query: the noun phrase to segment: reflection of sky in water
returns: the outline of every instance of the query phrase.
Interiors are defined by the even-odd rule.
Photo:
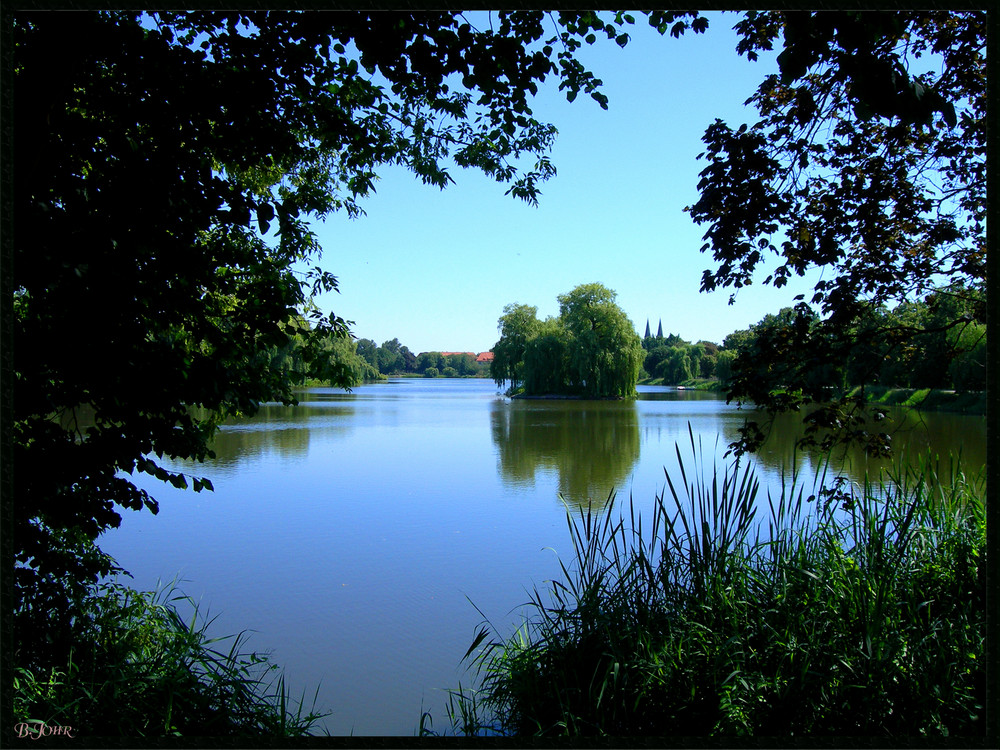
[[[645,388],[636,402],[511,401],[498,396],[493,381],[405,380],[361,386],[349,394],[331,389],[312,389],[296,407],[265,406],[254,419],[232,420],[217,433],[217,460],[182,467],[184,471],[213,480],[216,492],[179,491],[145,476],[134,478],[161,502],[160,515],[126,512],[122,528],[103,537],[101,545],[132,573],[141,589],[179,574],[188,580],[181,589],[219,614],[218,635],[253,628],[252,649],[274,650],[275,660],[287,669],[292,692],[310,697],[320,682],[319,707],[335,710],[325,724],[333,734],[413,734],[422,706],[444,723],[445,688],[473,680],[458,664],[483,620],[473,603],[506,633],[521,623],[516,609],[528,599],[526,590],[559,576],[558,559],[568,562],[572,551],[560,491],[576,509],[589,497],[602,503],[612,487],[626,513],[630,494],[640,514],[666,489],[665,469],[677,478],[677,445],[691,479],[689,424],[703,450],[702,470],[710,476],[751,411],[727,404],[713,394]],[[780,481],[780,463],[791,457],[795,432],[782,426],[759,460],[762,501],[757,518],[768,514],[764,493]],[[963,436],[978,429],[982,421],[928,417],[930,435]],[[796,462],[807,475],[817,464],[816,457],[799,455]],[[967,449],[986,459],[981,437]]]

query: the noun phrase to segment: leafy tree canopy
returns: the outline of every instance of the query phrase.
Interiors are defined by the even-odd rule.
[[[509,381],[511,391],[516,391],[524,381],[523,369],[525,352],[528,341],[534,338],[540,330],[540,323],[537,319],[537,307],[514,303],[504,306],[503,314],[498,321],[499,339],[493,348],[494,358],[491,364],[491,375],[500,388]]]
[[[707,228],[703,250],[711,253],[718,266],[703,273],[702,290],[738,289],[753,282],[756,271],[766,269],[765,283],[778,287],[816,267],[825,269],[808,304],[799,296],[795,314],[782,322],[784,329],[756,351],[754,364],[735,374],[730,395],[778,411],[798,408],[814,399],[808,385],[811,369],[844,361],[853,344],[852,335],[884,307],[921,299],[945,283],[971,301],[983,289],[986,273],[986,12],[933,12],[771,11],[747,13],[735,27],[742,37],[737,50],[750,59],[782,42],[778,75],[767,76],[750,100],[761,118],[752,126],[733,128],[717,119],[704,133],[706,168],[702,171],[697,202],[689,208],[692,217]],[[827,425],[843,424],[860,408],[861,401],[835,400],[811,414]],[[865,330],[888,346],[900,346],[920,330],[869,325]],[[986,317],[985,304],[971,312],[967,311],[939,325],[961,328]],[[737,447],[741,450],[756,447],[763,432],[750,430]],[[822,314],[817,325],[811,305]]]

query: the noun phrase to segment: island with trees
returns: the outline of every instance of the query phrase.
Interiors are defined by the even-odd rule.
[[[615,302],[618,294],[598,283],[577,285],[572,291],[558,296],[559,316],[538,321],[536,307],[522,304],[508,304],[498,322],[500,338],[494,346],[491,373],[498,386],[509,383],[507,393],[524,397],[557,396],[573,396],[592,399],[634,398],[644,354],[640,339],[627,315]]]

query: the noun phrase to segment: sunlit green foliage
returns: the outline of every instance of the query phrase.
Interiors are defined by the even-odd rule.
[[[824,736],[939,737],[982,733],[985,707],[985,520],[983,476],[966,476],[952,466],[950,484],[941,483],[931,465],[892,472],[856,488],[826,477],[786,477],[780,497],[761,498],[752,467],[734,463],[721,472],[703,466],[692,436],[693,464],[680,461],[679,475],[666,476],[669,490],[655,500],[652,515],[640,515],[630,500],[627,514],[581,512],[569,518],[574,555],[545,596],[535,589],[525,625],[512,635],[482,628],[469,651],[481,680],[479,688],[452,691],[450,714],[456,733],[528,736],[740,736],[801,738]]]
[[[615,302],[616,293],[597,283],[581,285],[558,297],[560,312],[558,318],[537,321],[537,307],[513,304],[506,306],[498,324],[500,338],[493,348],[495,358],[491,368],[492,376],[499,386],[510,383],[509,393],[515,393],[523,389],[525,395],[573,394],[590,398],[633,397],[645,353],[631,321]]]
[[[854,344],[846,354],[838,349],[828,322],[804,304],[769,314],[745,330],[734,332],[724,339],[725,361],[720,360],[719,377],[740,398],[762,406],[773,413],[803,409],[809,429],[800,443],[831,448],[835,442],[856,441],[874,455],[889,453],[891,424],[884,410],[870,404],[867,391],[876,386],[913,389],[986,390],[986,306],[983,291],[954,283],[935,289],[922,299],[904,302],[892,309],[878,308],[852,329],[834,334],[838,337],[849,335]],[[766,432],[757,421],[750,421],[734,447],[749,446]],[[802,366],[801,353],[816,350],[807,367]]]
[[[541,394],[556,394],[566,392],[571,381],[570,372],[570,353],[572,349],[572,338],[566,328],[553,318],[539,323],[536,334],[524,346],[523,365],[524,389],[526,393]]]
[[[491,365],[491,376],[500,387],[509,382],[511,391],[517,391],[524,382],[524,359],[527,343],[538,334],[541,324],[537,319],[537,307],[528,305],[512,303],[504,307],[503,314],[498,321],[499,339],[493,347],[494,359]]]
[[[579,285],[568,293],[557,297],[559,304],[559,321],[566,330],[569,338],[569,377],[571,386],[581,390],[589,398],[614,397],[634,397],[636,384],[644,355],[640,339],[632,322],[616,303],[617,293],[597,283]]]

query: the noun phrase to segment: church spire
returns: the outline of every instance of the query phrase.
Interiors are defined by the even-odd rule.
[[[662,320],[660,320],[659,323],[657,335],[658,338],[663,338],[662,325]]]
[[[644,338],[649,338],[651,334],[650,333],[650,329],[649,320],[647,319]]]

